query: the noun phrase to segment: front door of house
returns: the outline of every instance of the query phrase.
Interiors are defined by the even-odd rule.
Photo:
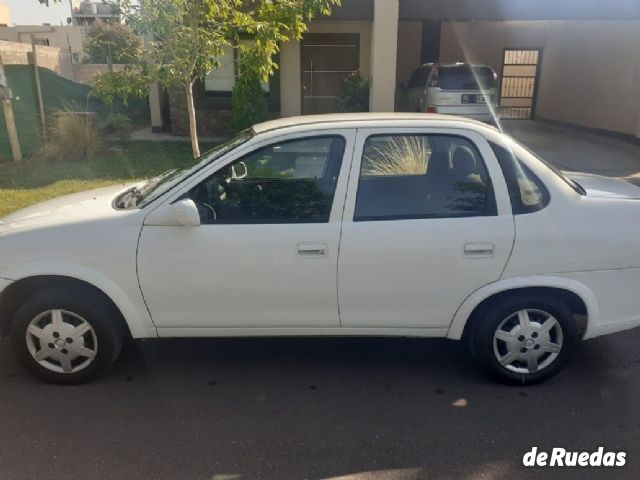
[[[332,113],[337,111],[337,99],[346,77],[359,69],[359,34],[306,34],[301,44],[302,92],[302,114]]]

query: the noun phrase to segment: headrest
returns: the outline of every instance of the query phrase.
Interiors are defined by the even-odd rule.
[[[477,173],[476,168],[475,157],[472,150],[468,147],[464,146],[459,146],[455,149],[452,161],[453,172],[456,176],[463,177]]]

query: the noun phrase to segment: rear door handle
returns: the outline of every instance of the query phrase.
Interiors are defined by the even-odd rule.
[[[298,243],[296,249],[298,255],[305,257],[326,257],[328,253],[328,246],[323,243]]]
[[[495,248],[494,244],[490,243],[465,243],[463,250],[463,256],[466,258],[490,258],[494,257],[495,253]]]

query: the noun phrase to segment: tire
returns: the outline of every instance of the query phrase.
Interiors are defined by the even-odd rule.
[[[554,376],[564,367],[574,352],[578,338],[577,328],[571,311],[564,303],[554,298],[541,295],[530,294],[511,297],[492,306],[478,319],[471,332],[469,340],[472,353],[476,359],[494,378],[503,383],[525,385],[544,381]]]
[[[28,298],[15,314],[11,326],[11,340],[16,355],[22,364],[36,376],[48,382],[59,384],[79,384],[88,382],[107,370],[117,358],[122,348],[124,333],[119,313],[108,300],[89,288],[63,288],[58,287],[43,290]]]

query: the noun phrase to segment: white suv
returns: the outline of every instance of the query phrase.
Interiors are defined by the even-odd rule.
[[[46,380],[62,383],[83,383],[106,369],[115,361],[125,338],[292,335],[336,335],[442,337],[467,340],[479,362],[501,380],[522,383],[538,382],[555,374],[569,358],[577,341],[640,326],[640,189],[622,181],[590,175],[563,175],[491,126],[459,117],[421,114],[345,114],[284,119],[257,125],[208,153],[190,169],[172,171],[143,183],[76,194],[33,206],[6,217],[0,228],[0,332],[9,333],[16,353],[27,368]]]
[[[488,65],[471,65],[462,63],[446,64],[428,63],[415,70],[408,83],[404,88],[404,104],[401,109],[410,112],[440,113],[464,116],[489,123],[494,122],[494,118],[491,111],[497,105],[497,77],[495,71]]]

